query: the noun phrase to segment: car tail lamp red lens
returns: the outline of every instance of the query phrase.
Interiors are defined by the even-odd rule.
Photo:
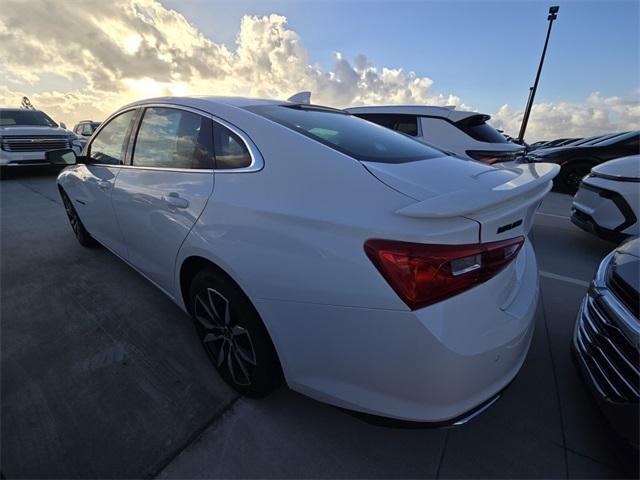
[[[413,310],[430,305],[451,297],[489,280],[506,267],[517,255],[524,242],[524,237],[520,236],[509,240],[479,244],[451,245],[422,244],[388,240],[372,239],[365,242],[364,248],[367,255],[389,284],[406,304]]]

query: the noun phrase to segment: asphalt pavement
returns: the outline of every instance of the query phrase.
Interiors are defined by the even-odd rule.
[[[373,426],[343,411],[315,401],[283,387],[264,400],[241,399],[216,375],[198,341],[190,319],[156,288],[103,248],[84,249],[73,238],[51,172],[28,172],[0,182],[0,314],[1,392],[0,467],[5,478],[201,478],[205,477],[316,478],[600,478],[637,477],[638,452],[625,448],[606,424],[577,373],[570,354],[570,338],[578,307],[600,259],[615,246],[576,229],[568,220],[571,197],[553,193],[544,200],[531,234],[540,266],[541,296],[532,346],[522,370],[502,398],[481,415],[463,426],[445,429],[407,429]]]

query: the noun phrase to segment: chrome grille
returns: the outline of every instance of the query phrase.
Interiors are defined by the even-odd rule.
[[[638,296],[638,292],[624,282],[615,271],[608,277],[607,285],[614,295],[638,318],[640,317],[640,302]]]
[[[581,317],[578,322],[578,328],[576,333],[578,350],[585,363],[586,367],[604,396],[618,402],[638,402],[640,398],[640,361],[638,351],[618,327],[609,320],[606,308],[598,299],[588,295],[584,304]]]
[[[70,142],[68,138],[63,136],[40,136],[36,137],[22,136],[15,136],[11,137],[3,137],[1,146],[2,150],[12,152],[22,152],[43,151],[70,148]]]

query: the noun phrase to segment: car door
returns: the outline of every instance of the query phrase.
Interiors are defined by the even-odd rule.
[[[173,285],[175,261],[179,248],[205,207],[214,187],[214,165],[212,120],[192,110],[177,107],[149,106],[144,109],[138,126],[130,165],[122,167],[116,181],[112,199],[117,218],[127,245],[129,262],[152,281],[170,295],[174,296]]]
[[[86,164],[78,165],[77,176],[83,180],[66,186],[67,193],[72,200],[85,227],[94,238],[123,258],[127,258],[127,250],[111,202],[111,198],[115,181],[121,166],[125,161],[128,142],[136,111],[132,109],[119,114],[110,119],[100,130],[93,139],[86,152],[87,159]]]

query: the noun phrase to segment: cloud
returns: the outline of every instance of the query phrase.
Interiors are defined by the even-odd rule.
[[[419,103],[464,105],[458,96],[433,93],[431,79],[399,68],[378,68],[363,55],[358,56],[353,64],[336,51],[332,70],[326,71],[312,64],[298,34],[287,28],[285,17],[275,14],[263,17],[243,16],[233,51],[206,38],[180,14],[152,0],[106,2],[98,9],[81,9],[72,3],[45,1],[19,2],[5,0],[0,18],[0,65],[13,88],[5,87],[1,92],[5,105],[27,94],[35,105],[45,108],[55,116],[67,119],[94,116],[103,117],[121,105],[134,99],[158,95],[189,94],[245,95],[260,97],[286,98],[297,91],[312,90],[314,101],[336,106],[370,103]],[[33,85],[46,83],[52,71],[74,86],[65,92],[52,90],[38,91]]]
[[[585,103],[579,104],[564,102],[534,104],[528,124],[526,137],[528,141],[566,137],[582,137],[612,132],[640,129],[640,103],[636,100],[626,100],[616,96],[602,98],[598,92],[594,92],[587,99]],[[493,125],[515,135],[519,132],[520,127],[523,116],[523,111],[512,111],[509,106],[505,104],[492,117]]]
[[[299,35],[288,28],[286,18],[275,14],[261,17],[247,16],[242,18],[234,47],[230,49],[207,38],[178,12],[168,9],[155,0],[120,0],[100,3],[100,8],[80,8],[73,2],[4,0],[0,15],[0,68],[3,73],[0,95],[3,105],[18,105],[23,95],[29,96],[33,104],[59,119],[72,123],[82,118],[102,119],[120,106],[136,99],[166,95],[206,94],[285,98],[298,91],[311,90],[315,102],[339,107],[364,104],[414,104],[453,105],[463,109],[471,109],[456,94],[435,92],[433,79],[400,68],[380,67],[362,53],[350,62],[340,52],[335,52],[332,67],[326,70],[314,64]],[[637,102],[629,104],[619,97],[601,98],[596,91],[584,105],[557,104],[535,105],[529,129],[530,135],[555,136],[595,130],[637,120]],[[506,104],[495,115],[496,124],[509,132],[517,132],[519,112],[512,112]]]

